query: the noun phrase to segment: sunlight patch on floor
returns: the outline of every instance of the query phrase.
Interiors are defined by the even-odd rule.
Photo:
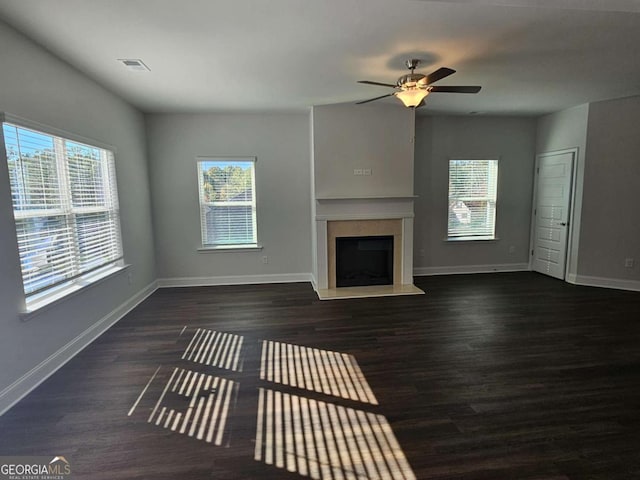
[[[259,388],[259,398],[256,443],[254,459],[270,465],[316,479],[392,479],[415,480],[415,476],[385,417],[380,415],[273,390]]]
[[[356,401],[377,405],[378,403],[363,374],[355,358],[351,355],[343,353],[285,343],[264,340],[262,346],[262,355],[260,375],[260,379]]]
[[[198,363],[217,367],[235,371],[242,371],[241,351],[244,337],[228,333],[223,333],[211,330],[198,328],[194,333],[189,344],[182,355],[182,359]]]
[[[166,429],[217,445],[222,445],[228,418],[232,401],[237,395],[238,384],[230,380],[179,368],[174,368],[171,376],[148,418],[147,422]]]

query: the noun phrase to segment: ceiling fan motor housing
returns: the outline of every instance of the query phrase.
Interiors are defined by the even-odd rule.
[[[407,74],[402,76],[397,80],[397,86],[403,90],[415,88],[427,88],[426,75],[421,74],[411,73]]]

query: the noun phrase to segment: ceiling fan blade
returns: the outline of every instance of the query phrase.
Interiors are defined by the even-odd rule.
[[[481,90],[481,86],[431,86],[431,92],[444,93],[469,93],[473,94],[477,93]]]
[[[355,103],[357,104],[363,104],[371,102],[376,100],[395,95],[392,93],[390,94],[388,94],[377,97],[362,101],[358,102]]]
[[[446,67],[442,67],[437,70],[433,72],[426,77],[426,84],[429,85],[435,82],[455,73],[455,70]]]
[[[358,81],[357,83],[367,84],[372,85],[382,86],[395,88],[396,86],[395,84],[381,83],[380,82],[368,81],[364,80],[366,81]]]

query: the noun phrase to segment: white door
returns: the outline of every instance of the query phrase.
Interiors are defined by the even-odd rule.
[[[533,256],[532,270],[561,279],[565,278],[569,225],[572,177],[574,152],[543,154],[538,159],[536,201],[534,212]]]

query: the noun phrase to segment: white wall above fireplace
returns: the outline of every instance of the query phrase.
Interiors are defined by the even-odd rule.
[[[370,104],[363,105],[345,104],[313,106],[312,115],[312,152],[315,198],[359,198],[405,196],[411,196],[414,192],[413,172],[414,144],[414,111],[395,104],[390,105]],[[371,175],[354,175],[354,171],[365,170]]]

